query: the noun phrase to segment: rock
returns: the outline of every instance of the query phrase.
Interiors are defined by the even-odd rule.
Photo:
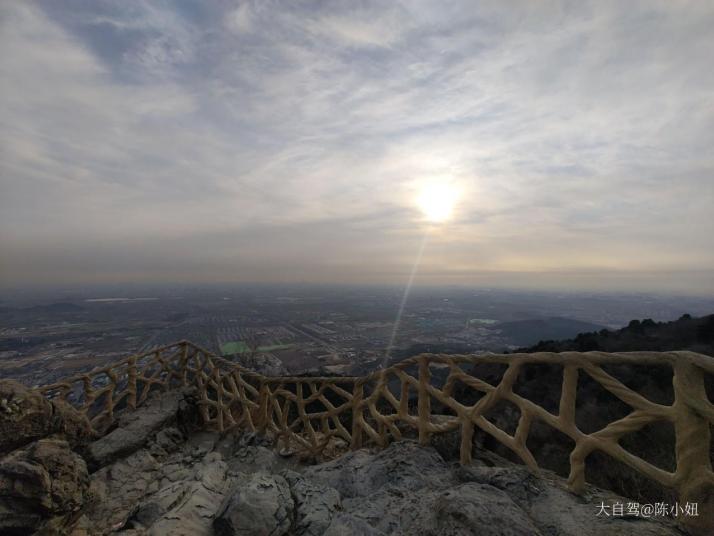
[[[283,477],[278,475],[256,474],[247,482],[236,489],[223,504],[213,525],[215,532],[218,536],[248,535],[263,536],[280,536],[286,534],[290,528],[294,509],[294,504],[287,481]]]
[[[92,476],[92,484],[103,499],[87,511],[93,534],[119,530],[123,534],[190,535],[211,533],[213,522],[220,508],[233,489],[240,489],[252,476],[244,471],[257,471],[259,467],[242,465],[240,472],[232,470],[223,458],[232,456],[239,442],[236,437],[222,436],[213,432],[201,432],[193,434],[181,441],[177,431],[167,427],[147,442],[147,446],[126,457],[96,471]],[[253,456],[258,462],[268,449],[255,446]],[[162,452],[161,457],[155,454],[157,449]],[[240,446],[239,451],[252,448]]]
[[[149,450],[152,455],[158,459],[166,458],[169,454],[178,450],[185,439],[181,431],[174,427],[169,427],[161,430],[157,433],[153,440],[149,441]]]
[[[542,492],[528,504],[522,506],[536,525],[540,526],[544,533],[556,536],[670,536],[682,534],[668,518],[652,520],[638,517],[609,517],[597,514],[600,501],[610,505],[616,502],[627,505],[628,500],[610,493],[601,492],[589,495],[587,502],[552,483],[544,486]]]
[[[151,496],[146,502],[141,505],[134,517],[139,523],[137,527],[141,526],[147,528],[149,534],[159,536],[167,534],[180,536],[210,533],[211,526],[218,509],[234,482],[233,478],[229,475],[227,466],[218,453],[211,453],[198,465],[187,479],[170,485]]]
[[[451,488],[440,494],[435,502],[436,522],[436,533],[444,535],[462,535],[471,534],[481,536],[538,536],[542,533],[537,529],[524,511],[515,504],[507,494],[491,486],[474,483],[469,483]]]
[[[523,466],[510,464],[504,467],[466,466],[455,466],[454,475],[459,482],[475,482],[492,486],[507,493],[515,502],[521,504],[530,502],[543,491],[546,484]]]
[[[188,436],[197,431],[201,430],[203,422],[199,407],[198,398],[193,390],[187,388],[179,401],[179,405],[176,416],[177,426],[184,435]]]
[[[325,483],[339,491],[343,497],[359,497],[371,495],[383,487],[397,488],[403,490],[438,489],[446,487],[452,480],[449,466],[434,449],[421,447],[414,441],[401,441],[390,444],[387,448],[372,454],[365,450],[351,452],[341,458],[305,469],[304,475],[312,480]]]
[[[680,533],[668,519],[652,520],[634,517],[615,517],[597,516],[598,504],[619,502],[626,505],[629,500],[588,485],[585,496],[577,496],[568,491],[564,481],[551,472],[543,470],[537,477],[521,466],[512,465],[507,467],[461,467],[454,472],[460,481],[472,481],[498,488],[510,497],[529,517],[532,521],[544,534],[556,536],[624,536],[628,535],[653,536],[676,535]]]
[[[324,533],[324,536],[386,536],[384,533],[376,529],[363,520],[346,513],[337,513],[333,518],[328,528]]]
[[[305,478],[329,485],[341,493],[344,513],[334,514],[325,534],[359,534],[365,524],[378,534],[426,536],[447,535],[502,535],[585,536],[649,536],[680,535],[679,530],[666,520],[629,519],[596,516],[599,501],[628,500],[589,486],[587,497],[580,497],[568,492],[564,480],[545,470],[541,476],[535,476],[524,467],[508,463],[503,467],[489,467],[484,464],[462,467],[457,464],[449,465],[432,448],[405,441],[393,444],[381,451],[360,450],[336,460],[304,469]],[[494,456],[489,462],[499,462]]]
[[[52,433],[52,422],[53,410],[52,405],[44,396],[28,389],[18,382],[10,380],[1,380],[0,385],[0,455],[5,454],[32,441],[46,436]]]
[[[87,512],[96,532],[121,529],[147,530],[151,534],[201,534],[209,531],[216,512],[236,481],[236,477],[229,474],[227,465],[218,453],[210,452],[197,462],[190,456],[184,456],[160,465],[147,450],[143,449],[98,471],[92,475],[93,482],[101,492],[102,500]]]
[[[682,536],[672,521],[597,517],[597,504],[628,500],[590,486],[581,497],[569,492],[563,479],[545,470],[536,475],[491,453],[485,457],[480,450],[469,467],[446,462],[434,448],[411,441],[394,442],[385,449],[362,449],[312,467],[276,454],[270,441],[255,434],[237,435],[187,429],[175,418],[186,398],[180,393],[169,393],[131,414],[121,416],[118,429],[88,447],[95,464],[105,463],[89,477],[67,442],[46,439],[9,455],[0,463],[0,524],[0,532],[44,530],[47,534],[75,532],[74,536],[119,532],[126,535],[195,534],[297,536],[337,535],[456,536],[500,534],[520,536]]]
[[[22,447],[38,439],[44,438],[54,434],[62,434],[73,446],[90,437],[91,429],[86,418],[69,405],[61,401],[51,401],[36,391],[29,389],[16,381],[8,380],[0,380],[0,456],[8,453],[15,449]]]
[[[36,530],[47,520],[77,512],[89,499],[89,478],[86,465],[83,459],[71,451],[68,442],[56,439],[42,439],[10,454],[0,461],[0,532],[19,532]]]
[[[155,438],[155,444],[168,453],[176,451],[184,440],[183,434],[176,428],[172,427],[161,429]]]
[[[275,450],[260,446],[243,447],[236,450],[230,457],[229,464],[232,470],[239,471],[244,473],[261,472],[276,472],[285,466],[284,460],[276,454]]]
[[[174,422],[183,396],[182,391],[173,391],[150,399],[142,406],[135,411],[122,413],[118,420],[117,428],[88,446],[86,455],[92,469],[104,466],[113,461],[134,452],[146,444],[148,440],[160,430]]]
[[[86,416],[67,403],[61,400],[52,400],[51,403],[53,407],[53,433],[68,441],[73,448],[87,443],[94,438],[91,424]]]
[[[267,437],[259,434],[255,432],[244,432],[239,436],[237,443],[239,447],[261,446],[270,448],[274,446],[274,441]]]
[[[298,473],[288,470],[281,474],[288,482],[295,506],[295,518],[291,533],[297,536],[321,536],[330,525],[336,512],[341,509],[340,496],[336,489],[323,485],[318,485],[307,480]]]
[[[85,512],[98,532],[107,532],[111,529],[121,528],[140,502],[150,491],[152,486],[161,478],[160,465],[156,459],[146,450],[142,449],[111,465],[100,469],[91,475],[91,485],[93,494],[98,498]]]

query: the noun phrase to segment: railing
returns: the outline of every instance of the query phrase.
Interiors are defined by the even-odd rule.
[[[538,465],[527,445],[528,434],[535,418],[568,436],[576,444],[570,453],[569,487],[579,493],[585,486],[585,459],[596,449],[627,465],[639,473],[679,492],[681,499],[706,496],[714,487],[711,457],[711,427],[714,423],[714,408],[705,391],[705,375],[714,375],[714,359],[690,352],[579,353],[575,352],[472,356],[423,354],[363,377],[265,377],[219,357],[191,343],[183,341],[38,389],[48,397],[60,396],[86,414],[95,430],[101,432],[114,420],[117,410],[126,407],[132,410],[144,402],[152,390],[195,386],[205,426],[219,431],[241,429],[274,435],[280,448],[317,456],[337,437],[354,449],[370,444],[382,446],[412,433],[425,445],[432,435],[458,430],[460,435],[460,460],[465,464],[471,461],[474,431],[478,428],[515,453],[529,467],[537,471]],[[589,435],[579,429],[575,420],[578,377],[584,373],[633,409],[630,414]],[[657,467],[619,446],[619,439],[653,422],[671,422],[675,432],[676,471],[670,472]],[[656,404],[629,388],[602,369],[602,365],[669,366],[673,372],[673,405]],[[562,386],[557,415],[514,392],[514,385],[523,365],[562,366]],[[484,416],[502,399],[513,404],[521,411],[514,435],[509,435]],[[499,383],[495,386],[465,371],[464,366],[495,364],[507,367]],[[454,393],[457,388],[481,394],[481,399],[468,401]],[[440,413],[431,409],[434,401]]]

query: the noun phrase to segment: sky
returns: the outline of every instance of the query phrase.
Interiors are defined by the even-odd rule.
[[[257,2],[46,0],[0,4],[0,286],[135,282],[245,282],[406,283],[426,235],[416,283],[525,288],[656,291],[714,295],[714,44],[714,3],[681,1],[513,2],[441,1]],[[447,188],[454,204],[448,218],[435,222],[423,208],[436,189]]]

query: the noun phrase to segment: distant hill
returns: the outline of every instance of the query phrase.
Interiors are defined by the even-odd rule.
[[[694,318],[686,314],[677,320],[669,322],[656,322],[651,319],[633,320],[625,327],[619,330],[612,331],[604,329],[598,331],[582,332],[573,338],[565,340],[542,340],[535,345],[519,349],[518,352],[528,353],[542,351],[560,352],[565,351],[603,351],[607,352],[630,351],[663,351],[688,350],[714,356],[714,314],[698,318]]]
[[[511,343],[515,345],[531,345],[543,340],[559,340],[574,337],[580,333],[591,331],[601,331],[605,326],[578,320],[559,317],[552,317],[543,319],[532,319],[499,323],[497,326]]]

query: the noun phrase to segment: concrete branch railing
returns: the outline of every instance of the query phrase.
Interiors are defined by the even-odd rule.
[[[582,492],[585,484],[585,459],[596,449],[627,465],[639,473],[677,491],[681,500],[712,496],[714,488],[711,454],[711,428],[714,423],[714,408],[705,391],[705,375],[714,375],[714,358],[689,352],[579,353],[575,352],[472,356],[422,354],[363,377],[267,377],[245,369],[185,340],[141,355],[132,356],[106,367],[38,388],[45,396],[62,398],[86,414],[98,434],[109,426],[122,408],[134,409],[143,403],[153,390],[195,386],[205,427],[221,431],[239,429],[274,435],[280,448],[316,456],[337,438],[354,449],[370,444],[382,447],[412,432],[425,445],[432,435],[458,430],[460,435],[460,459],[465,464],[471,461],[474,430],[478,428],[515,453],[531,469],[539,467],[527,444],[530,427],[535,418],[568,436],[575,443],[570,454],[569,485],[574,492]],[[576,426],[578,377],[585,374],[633,409],[630,414],[588,435]],[[672,473],[653,465],[619,445],[620,438],[658,421],[674,425],[676,468]],[[623,365],[639,366],[646,375],[648,366],[670,367],[673,372],[673,405],[655,404],[603,370],[602,365]],[[514,385],[523,365],[554,365],[562,367],[562,384],[557,415],[514,391]],[[515,433],[510,435],[486,418],[487,412],[504,399],[521,410]],[[495,386],[465,370],[479,364],[505,365],[505,373]],[[456,396],[466,391],[481,398]]]

